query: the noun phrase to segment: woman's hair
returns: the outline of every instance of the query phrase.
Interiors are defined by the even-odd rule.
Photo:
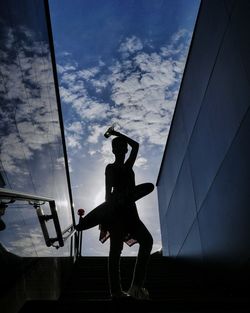
[[[122,153],[126,154],[128,150],[128,147],[127,142],[124,138],[120,137],[117,137],[112,140],[112,151],[114,154],[118,153]]]

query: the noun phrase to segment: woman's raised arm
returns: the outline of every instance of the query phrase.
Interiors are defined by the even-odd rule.
[[[139,147],[139,143],[127,136],[121,133],[114,130],[113,131],[112,129],[111,134],[115,136],[121,137],[131,146],[131,150],[129,158],[126,160],[125,164],[131,166],[132,168],[134,164],[138,153]]]

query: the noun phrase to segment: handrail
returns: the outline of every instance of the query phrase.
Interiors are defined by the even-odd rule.
[[[61,228],[57,212],[56,204],[54,199],[46,197],[39,196],[27,193],[24,193],[3,188],[0,188],[0,204],[4,205],[6,209],[7,205],[16,201],[26,201],[35,208],[41,227],[45,241],[47,246],[53,246],[57,248],[64,246],[64,243],[67,239],[72,237],[72,235],[76,233],[73,224],[68,227],[62,231]],[[56,238],[51,238],[49,235],[46,224],[46,222],[50,220],[53,219],[54,225],[56,232]],[[51,211],[51,215],[45,215],[41,206],[46,202],[48,202]],[[11,201],[9,202],[2,202],[2,200],[6,200]],[[64,238],[63,235],[67,233],[68,233]],[[59,246],[54,243],[58,242]]]
[[[14,198],[16,200],[27,200],[42,201],[49,202],[54,201],[54,199],[46,197],[38,196],[32,194],[19,192],[18,191],[14,191],[10,189],[0,188],[0,198],[3,199],[10,199]]]
[[[76,253],[76,257],[78,257],[78,258],[82,256],[82,235],[83,237],[82,231],[78,231],[77,234],[77,241],[76,246],[77,248]],[[85,213],[85,210],[83,208],[79,208],[77,213],[79,216],[79,224],[81,223],[81,219],[82,219]]]

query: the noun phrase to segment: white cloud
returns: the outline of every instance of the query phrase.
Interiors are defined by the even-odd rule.
[[[136,159],[135,166],[140,167],[145,167],[147,163],[147,159],[143,157],[139,157]]]
[[[182,29],[175,33],[167,44],[152,51],[153,47],[151,43],[149,52],[143,48],[149,43],[143,43],[141,39],[135,36],[128,37],[121,43],[119,48],[122,58],[116,60],[108,68],[102,63],[94,67],[83,69],[79,68],[73,72],[64,68],[61,72],[61,78],[62,86],[60,90],[63,102],[69,104],[83,121],[90,125],[84,134],[89,145],[89,153],[93,155],[99,152],[103,155],[103,160],[110,160],[110,146],[107,150],[107,140],[102,142],[101,147],[97,145],[106,127],[107,127],[117,120],[121,126],[121,130],[138,140],[142,146],[148,144],[163,147],[166,141],[174,110],[189,44],[190,35],[187,31]],[[136,163],[141,167],[145,166],[146,155],[142,155],[141,162]],[[102,97],[104,91],[110,95],[109,100]],[[76,145],[76,136],[70,138],[72,145]],[[65,65],[70,68],[69,63]]]
[[[61,158],[57,158],[55,166],[56,166],[56,169],[61,170],[61,169],[65,170],[65,161],[64,157],[59,157]]]
[[[84,128],[83,130],[84,124],[79,121],[75,121],[65,126],[66,134],[66,138],[67,146],[70,150],[71,148],[71,153],[75,152],[83,147],[83,138]]]
[[[70,157],[68,157],[68,162],[69,172],[72,173],[73,172],[72,163],[72,158]]]
[[[62,83],[68,83],[66,84],[74,83],[77,78],[77,73],[71,71],[71,69],[68,73],[65,69],[64,71],[64,75],[63,76]]]
[[[84,133],[83,132],[83,127],[81,122],[77,121],[72,123],[68,125],[67,124],[66,130],[72,132],[80,134]]]
[[[85,69],[87,70],[82,70],[78,72],[79,76],[81,76],[83,79],[88,80],[96,75],[100,70],[98,67],[92,67],[94,68]]]
[[[94,150],[89,150],[88,153],[92,156],[96,154],[96,151]]]
[[[103,78],[102,80],[102,78],[98,80],[92,79],[91,82],[94,87],[95,87],[96,91],[96,92],[100,93],[103,89],[107,87],[108,83],[108,81]]]
[[[111,144],[110,140],[106,140],[102,142],[101,148],[100,150],[102,158],[104,162],[104,164],[112,163],[114,161],[114,157],[112,153],[110,152],[112,151]]]
[[[63,73],[69,71],[75,71],[77,69],[75,65],[70,64],[66,64],[63,66],[62,66],[59,64],[57,64],[57,70],[59,73]]]
[[[94,99],[84,98],[82,99],[74,102],[73,106],[81,118],[85,121],[100,121],[104,118],[105,119],[108,115],[109,105],[106,104],[102,102],[100,102]]]
[[[123,54],[123,57],[126,57],[133,53],[143,49],[143,45],[141,40],[137,37],[135,36],[131,36],[133,37],[126,38],[121,44],[118,50],[120,52]]]
[[[99,125],[90,125],[89,127],[90,131],[90,135],[88,136],[87,141],[89,143],[98,143],[98,140],[101,135],[102,137],[107,127],[106,126],[102,126],[102,127]]]
[[[76,149],[78,150],[82,148],[81,141],[82,141],[82,137],[81,136],[76,134],[66,133],[67,134],[66,139],[67,143],[67,147],[70,149]]]

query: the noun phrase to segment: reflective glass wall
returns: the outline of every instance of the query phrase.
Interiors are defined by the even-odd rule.
[[[39,0],[11,0],[7,1],[0,1],[0,187],[55,199],[62,230],[70,225],[72,221],[66,173],[61,131],[60,127],[51,59],[51,54],[49,44],[44,2]],[[0,243],[11,252],[23,256],[44,256],[54,254],[64,255],[69,253],[69,246],[57,250],[52,247],[46,247],[35,210],[31,205],[21,202],[17,202],[9,205],[2,218],[7,227],[0,232]],[[52,223],[48,222],[49,230],[53,238],[54,227]],[[45,205],[44,211],[50,213]]]

